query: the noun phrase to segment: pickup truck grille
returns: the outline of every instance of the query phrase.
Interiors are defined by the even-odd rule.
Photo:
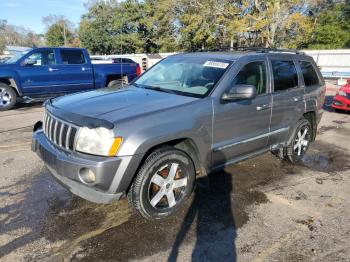
[[[44,133],[49,140],[54,144],[62,148],[64,148],[68,150],[74,150],[74,145],[76,134],[77,136],[78,127],[66,122],[59,119],[53,116],[49,113],[47,111],[44,113],[43,124],[43,129]]]

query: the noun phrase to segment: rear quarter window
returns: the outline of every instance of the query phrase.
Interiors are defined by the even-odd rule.
[[[86,62],[85,57],[82,51],[80,50],[60,50],[61,59],[63,64],[69,64],[74,65],[85,64]]]
[[[319,79],[317,74],[313,66],[310,62],[303,61],[299,61],[304,81],[306,87],[316,85],[320,84],[319,83]]]

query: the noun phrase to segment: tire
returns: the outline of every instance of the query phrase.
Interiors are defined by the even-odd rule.
[[[285,148],[285,159],[290,162],[292,163],[296,163],[302,160],[303,157],[307,151],[312,139],[312,127],[309,121],[303,118],[303,119],[299,120],[291,141],[289,145]]]
[[[127,85],[128,83],[128,78],[127,76],[123,76],[123,78],[121,79],[113,80],[108,83],[108,87],[116,87],[122,85],[122,84]]]
[[[334,111],[337,113],[343,113],[343,110],[334,108]]]
[[[134,180],[128,193],[128,199],[130,204],[134,209],[138,213],[146,219],[159,219],[167,217],[176,212],[188,198],[192,194],[195,178],[195,170],[193,162],[189,156],[184,152],[171,147],[162,147],[149,155],[139,170]]]
[[[0,111],[3,111],[11,109],[14,107],[17,101],[17,95],[14,89],[11,87],[3,83],[0,83]]]

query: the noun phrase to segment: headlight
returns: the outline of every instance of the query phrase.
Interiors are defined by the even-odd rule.
[[[347,96],[345,92],[340,90],[339,92],[338,90],[338,95],[343,96]]]
[[[79,130],[76,146],[76,151],[95,155],[106,156],[115,156],[120,146],[122,141],[122,137],[114,137],[112,130],[107,129],[102,127],[97,127],[99,128],[92,129],[84,127]]]

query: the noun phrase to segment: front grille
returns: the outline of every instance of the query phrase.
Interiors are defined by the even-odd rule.
[[[350,93],[346,93],[346,96],[349,100],[350,98]]]
[[[44,133],[49,140],[54,144],[60,147],[64,148],[68,150],[74,150],[74,142],[77,134],[78,128],[78,127],[66,122],[59,119],[53,116],[48,112],[47,111],[44,113],[43,124],[43,129]]]

